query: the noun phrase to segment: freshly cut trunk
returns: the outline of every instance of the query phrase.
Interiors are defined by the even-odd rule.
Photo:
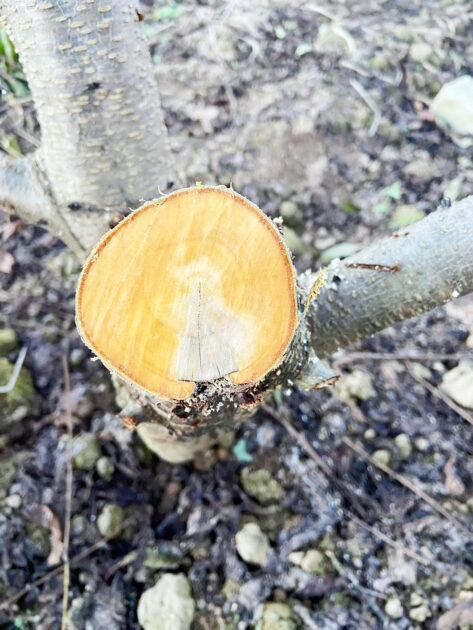
[[[281,363],[297,327],[296,275],[289,254],[275,225],[253,204],[230,189],[200,186],[179,191],[144,205],[129,216],[103,238],[93,251],[82,272],[77,293],[77,322],[84,341],[109,368],[125,380],[161,400],[183,401],[191,397],[207,383],[217,383],[222,391],[240,391],[258,383]]]

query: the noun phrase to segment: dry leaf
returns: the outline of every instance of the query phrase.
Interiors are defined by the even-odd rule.
[[[452,630],[458,627],[470,627],[473,623],[473,601],[464,601],[459,603],[452,609],[445,613],[438,619],[437,626],[437,630]]]
[[[465,487],[462,481],[458,475],[455,468],[456,457],[453,454],[449,459],[445,466],[444,470],[445,476],[445,486],[450,495],[458,497],[462,495],[465,491]]]
[[[10,274],[15,263],[13,256],[8,252],[0,252],[0,271],[6,274]]]

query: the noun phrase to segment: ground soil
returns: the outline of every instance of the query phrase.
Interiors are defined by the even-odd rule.
[[[13,235],[5,214],[0,220],[4,238],[0,250],[14,257],[10,273],[0,272],[0,327],[13,327],[28,350],[26,365],[41,396],[41,412],[16,424],[3,441],[2,460],[14,466],[3,494],[20,496],[20,504],[2,499],[0,518],[0,599],[6,599],[51,571],[45,549],[31,533],[46,505],[63,525],[67,448],[63,357],[69,362],[74,433],[93,432],[116,472],[106,481],[96,471],[73,471],[71,558],[86,551],[89,555],[72,563],[69,600],[77,630],[139,629],[135,610],[141,593],[165,571],[185,573],[191,581],[197,608],[195,630],[258,628],[259,605],[271,600],[287,603],[298,615],[300,628],[438,628],[440,616],[461,602],[473,601],[472,491],[473,451],[472,426],[422,384],[420,375],[436,388],[444,372],[456,366],[472,328],[472,300],[468,299],[389,329],[356,347],[356,351],[392,354],[392,360],[350,356],[351,349],[340,354],[342,375],[361,369],[370,374],[375,395],[346,404],[330,392],[284,391],[270,401],[275,414],[284,414],[333,470],[325,476],[284,427],[264,409],[237,429],[234,439],[187,465],[169,465],[152,456],[120,422],[108,373],[81,343],[74,324],[74,294],[78,268],[59,242],[39,229],[16,222]],[[365,244],[390,232],[395,207],[413,203],[427,214],[435,209],[453,181],[460,196],[473,193],[471,150],[460,147],[434,123],[427,107],[442,84],[464,72],[473,74],[472,13],[468,2],[400,0],[396,2],[349,1],[332,3],[260,1],[186,1],[178,5],[146,2],[140,9],[162,91],[166,122],[183,181],[229,184],[276,218],[284,201],[295,202],[302,214],[290,220],[297,269],[320,266],[320,253],[335,243]],[[50,577],[0,613],[0,628],[58,629],[61,615],[62,574]],[[31,99],[7,97],[1,107],[2,138],[16,137],[23,152],[32,150],[40,137]],[[243,562],[235,551],[235,532],[247,520],[257,521],[269,537],[274,554],[264,569]],[[285,490],[277,504],[263,505],[243,490],[240,475],[243,467],[266,468]],[[450,519],[348,446],[347,437],[371,454],[384,448],[390,455],[390,466],[442,505]],[[126,524],[120,535],[98,547],[97,517],[107,502],[125,508]],[[290,552],[321,549],[328,561],[320,575],[295,574]],[[400,433],[408,433],[414,449],[404,460],[394,439]],[[149,547],[166,559],[166,568],[151,568],[143,563]],[[399,598],[403,610],[398,618],[388,615],[387,600]],[[429,353],[431,358],[408,363],[401,359],[408,352]],[[420,63],[414,44],[429,44],[432,52]],[[342,34],[322,37],[325,26],[336,23]],[[425,604],[429,613],[420,621],[411,610]]]

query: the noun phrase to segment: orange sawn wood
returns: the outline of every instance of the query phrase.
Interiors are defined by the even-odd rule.
[[[76,302],[78,328],[84,341],[112,371],[161,399],[185,399],[192,395],[196,384],[226,378],[229,385],[257,382],[280,363],[297,327],[295,272],[288,252],[275,226],[256,206],[230,189],[200,186],[177,191],[139,208],[103,237],[86,263],[80,278]]]

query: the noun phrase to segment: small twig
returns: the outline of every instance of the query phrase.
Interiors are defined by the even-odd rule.
[[[413,351],[403,351],[392,353],[361,352],[352,352],[337,359],[333,362],[334,370],[344,365],[352,362],[368,360],[383,361],[396,361],[398,360],[412,362],[428,361],[429,362],[438,360],[442,361],[459,360],[463,358],[473,358],[473,352],[444,354],[440,353],[425,353]]]
[[[431,562],[428,560],[417,553],[407,548],[397,541],[392,539],[375,527],[369,525],[351,513],[350,518],[360,526],[365,529],[390,546],[396,549],[405,555],[422,564],[427,565]]]
[[[64,571],[63,582],[63,594],[62,607],[61,630],[66,630],[67,622],[68,600],[70,577],[69,544],[70,540],[73,476],[72,463],[73,451],[72,447],[73,433],[70,382],[70,377],[68,365],[66,357],[63,354],[62,359],[64,378],[65,400],[65,407],[67,427],[67,458],[64,525],[63,542],[63,552],[62,552]]]
[[[410,375],[416,380],[431,393],[436,397],[443,401],[446,405],[452,409],[466,421],[472,425],[473,425],[473,415],[457,404],[447,395],[438,388],[433,385],[428,381],[422,377],[414,374],[409,368],[407,368]]]
[[[15,386],[20,373],[20,371],[27,353],[27,347],[23,346],[20,351],[16,360],[12,374],[7,384],[3,386],[0,386],[0,394],[5,394],[13,390]]]
[[[378,129],[381,119],[381,113],[378,107],[375,102],[372,98],[366,91],[362,85],[355,79],[351,79],[350,84],[357,93],[373,113],[374,115],[368,134],[371,137],[375,135]]]
[[[0,610],[2,610],[14,603],[29,592],[33,588],[40,586],[54,577],[61,574],[64,570],[64,565],[60,565],[46,574],[25,587],[12,596],[0,603]],[[69,563],[73,564],[87,557],[103,546],[106,546],[109,541],[104,538],[98,541],[98,542],[79,553],[70,559]]]
[[[359,455],[366,459],[373,465],[381,470],[386,474],[390,476],[403,486],[407,488],[417,496],[423,500],[439,513],[444,516],[447,520],[460,529],[467,535],[470,540],[473,540],[472,532],[460,521],[449,513],[442,505],[425,492],[419,488],[406,477],[394,471],[387,465],[377,461],[362,447],[346,437],[342,437],[342,442]]]

